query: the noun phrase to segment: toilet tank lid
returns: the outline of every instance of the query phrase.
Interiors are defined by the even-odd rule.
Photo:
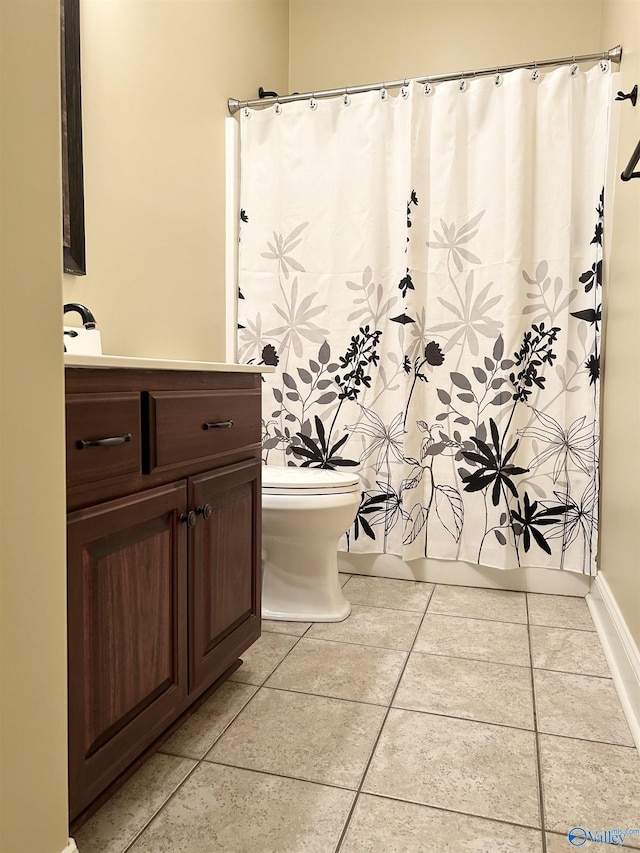
[[[262,465],[262,489],[266,492],[277,493],[282,490],[288,493],[295,491],[316,493],[336,493],[356,491],[360,488],[360,477],[356,474],[324,469]]]

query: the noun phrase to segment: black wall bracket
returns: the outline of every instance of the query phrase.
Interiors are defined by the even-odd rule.
[[[637,103],[638,91],[638,86],[637,83],[629,93],[623,93],[622,91],[618,91],[615,101],[619,101],[630,100],[633,107],[635,107]]]

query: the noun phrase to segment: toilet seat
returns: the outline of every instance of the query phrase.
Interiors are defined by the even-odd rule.
[[[313,469],[306,467],[289,467],[262,465],[262,494],[267,495],[314,495],[349,494],[360,491],[360,478],[355,474],[325,469]]]

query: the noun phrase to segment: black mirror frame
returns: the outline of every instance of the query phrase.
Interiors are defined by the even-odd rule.
[[[63,222],[64,272],[79,275],[86,275],[84,199],[82,128],[80,50],[80,15],[79,0],[61,0],[62,131],[63,179]]]

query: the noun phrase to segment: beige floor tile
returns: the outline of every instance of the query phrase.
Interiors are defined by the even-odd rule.
[[[570,842],[569,844],[567,833],[563,834],[564,835],[549,833],[545,833],[546,847],[547,853],[571,853],[572,850],[578,850],[579,848],[574,847]],[[588,850],[591,845],[587,845],[586,850]]]
[[[431,614],[428,609],[416,640],[414,650],[429,653],[529,667],[530,663],[527,625],[437,615]]]
[[[542,781],[546,825],[546,829],[565,835],[573,826],[581,826],[588,830],[595,830],[640,828],[640,758],[637,749],[541,734],[539,738]],[[638,848],[640,844],[640,835],[626,837],[626,844]]]
[[[161,747],[162,752],[195,759],[202,758],[222,732],[255,693],[258,688],[250,685],[226,681],[215,692]]]
[[[612,680],[603,678],[540,670],[534,670],[538,730],[545,733],[630,746],[635,745]]]
[[[334,850],[349,812],[354,794],[350,791],[228,767],[205,763],[200,765],[188,781],[131,848],[131,853],[295,853],[327,853]]]
[[[596,633],[566,629],[531,626],[530,632],[533,667],[538,668],[580,674],[610,677],[610,672]]]
[[[126,850],[137,835],[196,765],[194,761],[162,754],[155,754],[108,801],[105,805],[74,834],[74,839],[81,853],[121,853]]]
[[[500,820],[536,827],[540,826],[535,736],[532,732],[405,710],[391,709],[363,784],[363,791]]]
[[[395,707],[511,726],[533,729],[533,704],[530,669],[522,667],[412,652],[393,702]]]
[[[295,636],[301,636],[305,633],[312,623],[308,622],[296,622],[281,620],[270,620],[262,619],[262,631],[271,633],[288,634]]]
[[[429,613],[444,615],[526,624],[527,616],[525,594],[521,592],[485,589],[457,586],[437,585],[429,605]]]
[[[530,624],[549,627],[557,627],[595,631],[595,627],[584,598],[564,596],[527,593],[529,620]]]
[[[230,681],[248,684],[261,685],[298,641],[298,637],[274,633],[263,633],[260,637],[242,656],[243,665],[231,675]]]
[[[581,850],[587,853],[602,853],[600,851],[620,849],[627,850],[633,848],[625,841],[621,846],[616,842],[614,846],[604,846],[590,840],[588,840],[578,846],[568,841],[568,833],[561,834],[549,833],[545,833],[547,853],[569,853]],[[581,842],[586,834],[579,832],[574,837],[576,842]],[[588,830],[587,827],[581,826],[576,829]],[[609,827],[616,830],[619,827]],[[570,826],[570,830],[576,828]],[[627,839],[632,836],[624,836]]]
[[[353,644],[303,638],[279,666],[267,681],[265,686],[316,694],[337,698],[385,705],[389,704],[407,656],[406,652]]]
[[[386,712],[384,707],[292,692],[262,688],[226,731],[206,756],[207,760],[324,783],[355,788],[360,781]]]
[[[344,588],[344,593],[348,600],[353,604],[365,605],[420,612],[424,612],[434,588],[433,584],[406,580],[372,577],[352,576]]]
[[[471,816],[437,810],[426,806],[386,799],[365,794],[359,797],[341,849],[341,853],[516,853],[542,853],[541,831],[511,826]]]
[[[347,573],[339,573],[339,579],[342,586],[351,578],[351,575]]]
[[[307,633],[308,638],[332,640],[393,649],[404,650],[410,649],[422,617],[420,613],[377,607],[362,606],[353,604],[350,616],[342,622],[332,623],[314,623]]]

